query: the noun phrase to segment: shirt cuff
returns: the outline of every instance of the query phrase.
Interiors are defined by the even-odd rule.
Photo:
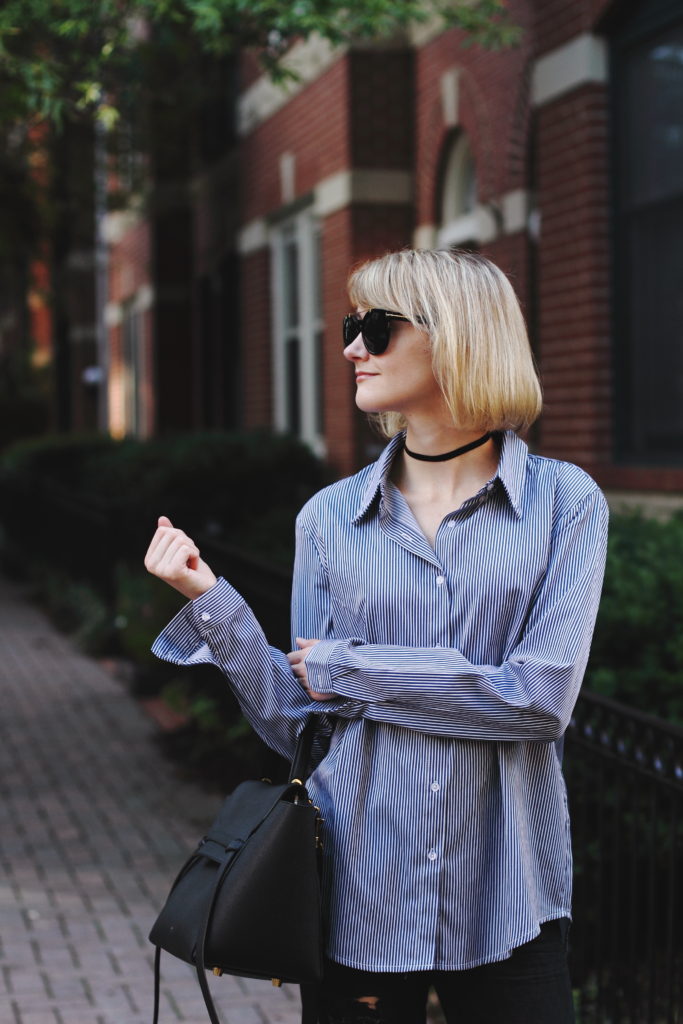
[[[221,576],[210,589],[190,603],[187,610],[190,620],[201,637],[206,638],[212,630],[230,620],[245,603],[244,598]]]
[[[346,641],[339,641],[321,640],[310,648],[305,658],[306,671],[310,688],[314,692],[329,694],[335,693],[332,681],[332,674],[331,665],[334,661],[334,656],[346,648]]]

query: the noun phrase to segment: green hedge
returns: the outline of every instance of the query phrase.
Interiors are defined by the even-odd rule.
[[[644,517],[640,514],[619,514],[611,518],[605,582],[585,684],[588,689],[610,696],[626,704],[672,721],[683,723],[683,515],[679,514],[664,522]]]
[[[164,513],[188,531],[229,542],[288,566],[291,560],[294,516],[308,496],[329,480],[329,473],[304,445],[289,436],[258,431],[237,433],[194,433],[147,441],[114,441],[102,436],[57,436],[26,441],[9,448],[0,459],[0,493],[6,506],[4,517],[11,520],[14,508],[15,534],[24,515],[30,518],[38,494],[47,503],[65,496],[108,517],[112,531],[137,548],[148,540],[158,515]],[[133,560],[140,552],[128,553]]]
[[[174,740],[187,764],[198,766],[224,787],[231,781],[220,772],[269,765],[273,761],[245,723],[222,675],[214,667],[186,670],[158,661],[149,650],[154,637],[184,602],[180,594],[145,572],[142,559],[161,512],[198,540],[215,570],[236,578],[271,636],[285,644],[288,592],[287,572],[292,568],[295,515],[308,497],[331,479],[328,469],[294,438],[257,432],[188,434],[148,441],[115,441],[103,436],[61,436],[21,441],[0,457],[0,518],[5,566],[31,580],[37,595],[59,626],[69,632],[90,654],[115,654],[131,660],[136,667],[134,689],[142,697],[159,694],[188,715],[189,724]],[[248,590],[256,576],[261,576],[252,596]]]

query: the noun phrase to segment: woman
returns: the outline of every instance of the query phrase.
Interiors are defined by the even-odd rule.
[[[296,649],[287,655],[270,648],[248,606],[225,580],[217,580],[191,540],[162,516],[147,556],[146,567],[192,600],[157,639],[154,651],[179,665],[212,661],[224,671],[254,729],[275,749],[290,757],[297,733],[312,712],[331,743],[307,785],[325,820],[325,892],[328,966],[322,995],[326,1021],[413,1024],[424,1020],[428,986],[434,985],[450,1024],[563,1024],[573,1019],[566,955],[571,886],[571,857],[566,796],[560,767],[561,743],[581,684],[601,588],[608,517],[604,500],[592,478],[571,464],[531,455],[518,435],[540,414],[540,393],[519,304],[503,272],[478,254],[403,250],[366,263],[351,275],[348,289],[355,312],[344,321],[344,354],[355,370],[358,408],[378,416],[390,442],[374,465],[319,492],[298,516],[292,620]]]

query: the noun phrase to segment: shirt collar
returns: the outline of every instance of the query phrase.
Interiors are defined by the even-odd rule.
[[[504,431],[501,436],[501,448],[498,468],[496,476],[501,482],[517,518],[522,518],[522,498],[525,479],[528,448],[525,442],[512,431]]]
[[[494,479],[499,479],[516,516],[520,519],[522,514],[521,504],[528,450],[527,445],[512,431],[504,431],[501,436],[501,448],[497,473]],[[354,525],[358,524],[369,511],[379,493],[384,493],[393,460],[403,444],[405,432],[401,431],[391,439],[370,471],[360,502],[352,521]]]
[[[361,501],[352,520],[354,526],[359,523],[369,510],[378,494],[384,487],[387,481],[393,460],[403,444],[405,432],[401,431],[393,437],[385,448],[376,462],[370,469],[370,473],[362,494]]]

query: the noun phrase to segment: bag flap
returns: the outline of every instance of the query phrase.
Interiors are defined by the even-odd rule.
[[[284,799],[293,800],[297,795],[307,800],[305,790],[302,786],[287,784],[274,785],[270,783],[254,780],[249,780],[239,785],[224,802],[215,820],[208,831],[205,840],[219,844],[223,848],[232,846],[234,850],[242,845],[264,820],[279,801]]]

